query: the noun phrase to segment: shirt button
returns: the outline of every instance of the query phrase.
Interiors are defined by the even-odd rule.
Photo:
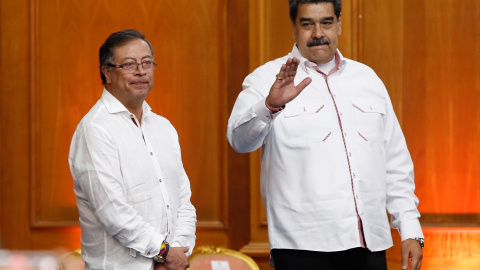
[[[153,152],[151,152],[150,153],[153,157]]]
[[[359,197],[357,193],[356,198],[357,200]]]
[[[353,178],[357,177],[356,176],[355,172],[354,174],[353,172]]]
[[[148,252],[147,255],[148,257],[150,254],[150,252]]]
[[[350,151],[349,154],[350,158],[352,155]]]
[[[343,115],[340,111],[340,117],[343,117]]]
[[[167,205],[167,209],[169,209],[169,205]]]
[[[162,182],[162,179],[159,179],[159,182]]]

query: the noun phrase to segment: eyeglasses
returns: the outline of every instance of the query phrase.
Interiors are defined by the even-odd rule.
[[[150,71],[154,69],[157,65],[156,63],[150,60],[147,61],[144,61],[140,63],[134,62],[128,62],[121,65],[107,64],[106,65],[110,67],[121,68],[125,70],[125,71],[132,72],[136,71],[141,64],[143,70],[146,71]]]

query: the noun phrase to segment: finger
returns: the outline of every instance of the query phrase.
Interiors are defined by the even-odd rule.
[[[407,251],[403,251],[402,249],[402,269],[405,270],[408,268],[409,260],[409,252]]]
[[[285,66],[285,72],[284,74],[285,78],[289,77],[290,75],[290,71],[292,67],[292,60],[293,59],[289,58],[286,63]]]
[[[287,69],[288,73],[287,76],[290,77],[295,77],[297,68],[298,68],[299,60],[295,58],[292,58],[290,64],[288,70]]]
[[[310,77],[308,77],[306,78],[299,83],[296,87],[298,91],[299,92],[300,92],[313,81],[312,80]]]
[[[282,83],[285,77],[286,77],[285,72],[286,74],[286,66],[287,65],[283,64],[279,72],[276,76],[275,82],[273,83]]]
[[[412,256],[411,265],[411,269],[416,270],[420,269],[421,260],[420,259],[418,256],[414,256],[413,258]]]

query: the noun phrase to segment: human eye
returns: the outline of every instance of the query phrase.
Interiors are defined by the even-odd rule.
[[[141,64],[143,69],[146,70],[150,70],[152,67],[153,61],[151,60],[144,60],[146,61],[142,61]]]
[[[312,22],[306,22],[302,23],[302,26],[305,28],[310,28],[314,25],[313,24]]]
[[[133,62],[127,62],[123,64],[122,63],[122,67],[126,70],[133,70],[136,66],[137,65]]]
[[[325,27],[329,27],[334,23],[331,21],[325,21],[321,23],[323,24],[322,25]]]

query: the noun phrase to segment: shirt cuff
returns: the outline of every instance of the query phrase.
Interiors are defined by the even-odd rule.
[[[409,220],[411,221],[406,221],[401,223],[399,231],[401,238],[402,243],[405,240],[415,238],[424,238],[424,237],[419,220]]]
[[[272,114],[270,110],[267,108],[265,99],[263,99],[255,105],[253,109],[255,113],[259,118],[262,121],[266,123],[268,123],[274,119],[279,115],[280,115],[280,111],[276,113]]]
[[[159,254],[161,245],[163,241],[163,236],[157,233],[155,233],[150,241],[147,246],[144,254],[140,254],[148,258],[152,258],[157,255]]]

